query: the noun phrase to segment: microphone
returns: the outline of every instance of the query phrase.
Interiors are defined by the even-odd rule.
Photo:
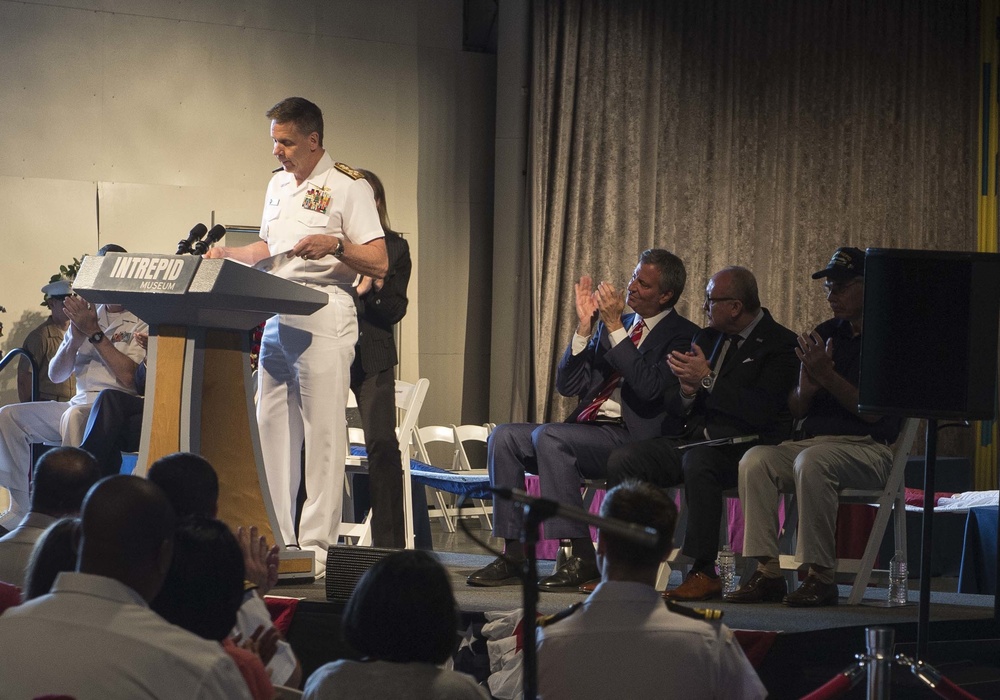
[[[558,516],[597,527],[606,533],[626,539],[646,547],[655,547],[660,544],[661,534],[654,528],[640,525],[613,518],[608,518],[595,515],[580,507],[564,505],[550,499],[536,498],[519,489],[514,489],[490,487],[490,491],[499,497],[525,505],[539,513],[542,519]]]
[[[199,222],[191,229],[187,238],[183,240],[179,241],[176,254],[179,255],[191,253],[193,244],[204,236],[208,230],[204,224]]]
[[[226,234],[226,228],[220,224],[216,224],[208,232],[204,239],[195,244],[192,253],[198,255],[202,255],[206,253],[209,248]]]

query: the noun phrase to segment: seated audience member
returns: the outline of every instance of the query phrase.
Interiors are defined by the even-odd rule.
[[[671,609],[654,588],[658,568],[670,551],[678,511],[664,491],[647,483],[626,481],[608,492],[601,508],[601,515],[657,529],[661,536],[656,547],[648,547],[599,530],[597,548],[602,574],[601,581],[579,610],[565,618],[542,628],[538,642],[539,696],[545,700],[623,697],[642,698],[665,693],[667,688],[676,688],[684,698],[766,698],[766,691],[732,633],[722,622],[709,622],[693,611]]]
[[[150,466],[147,478],[163,490],[179,517],[216,518],[218,507],[219,485],[217,475],[211,464],[199,455],[181,452],[162,457]],[[247,582],[238,614],[235,632],[243,639],[252,639],[261,634],[269,635],[277,632],[262,598],[277,582],[278,550],[276,546],[268,547],[265,537],[259,536],[257,527],[244,528],[240,527],[236,534],[243,555]],[[276,651],[266,664],[273,683],[297,688],[301,686],[302,678],[301,665],[287,641],[279,638]]]
[[[61,517],[77,515],[87,492],[100,477],[98,466],[91,455],[79,448],[65,447],[49,450],[40,456],[34,468],[31,489],[29,512],[19,526],[0,539],[0,580],[23,587],[26,567],[35,544],[49,526]]]
[[[29,698],[47,694],[63,694],[82,700],[89,698],[132,700],[147,698],[250,698],[249,691],[235,664],[217,643],[207,641],[168,623],[147,606],[160,590],[172,556],[175,522],[173,511],[162,490],[147,480],[130,476],[115,476],[102,479],[90,490],[83,504],[77,572],[60,573],[50,593],[8,610],[0,617],[0,657],[3,661],[2,691],[5,697]]]
[[[744,556],[758,558],[758,571],[725,599],[733,603],[781,602],[794,607],[811,607],[837,604],[839,595],[834,579],[836,564],[835,532],[841,488],[882,489],[892,466],[891,443],[895,441],[901,425],[897,417],[862,416],[857,411],[863,317],[865,252],[857,248],[838,248],[827,267],[813,275],[813,279],[826,278],[824,286],[834,317],[798,339],[799,379],[788,400],[793,417],[802,421],[797,438],[777,445],[752,447],[740,462],[739,489],[745,520]],[[808,567],[808,575],[798,589],[786,595],[786,584],[779,567],[778,532],[779,492],[795,491],[798,505],[798,532],[795,558]]]
[[[71,378],[59,383],[52,382],[48,375],[48,366],[63,340],[70,322],[63,305],[65,299],[73,294],[70,282],[63,279],[43,286],[41,290],[45,296],[44,304],[51,310],[50,316],[40,325],[28,333],[22,346],[31,356],[35,362],[38,373],[38,401],[69,401],[75,394],[75,380]],[[32,376],[30,362],[22,355],[19,359],[17,374],[18,401],[24,403],[31,401]]]
[[[239,545],[227,525],[217,520],[202,518],[186,518],[181,520],[176,531],[173,558],[162,588],[150,604],[151,608],[165,619],[205,639],[219,642],[237,664],[255,700],[271,700],[275,692],[260,656],[238,646],[228,637],[236,622],[237,612],[243,600],[245,570]]]
[[[385,557],[364,574],[346,605],[342,622],[345,640],[364,657],[362,661],[341,660],[326,664],[315,671],[306,684],[304,696],[307,700],[342,698],[381,700],[385,698],[407,698],[411,700],[442,700],[484,699],[490,697],[471,677],[455,671],[439,668],[455,651],[459,641],[456,605],[447,573],[431,554],[418,550],[404,550]]]
[[[61,382],[76,376],[76,393],[69,402],[49,401],[12,404],[0,408],[0,485],[10,490],[11,507],[0,518],[0,526],[10,528],[17,524],[27,511],[31,444],[39,442],[75,447],[81,444],[90,409],[99,392],[108,387],[134,393],[134,375],[137,364],[146,355],[138,336],[148,333],[147,325],[120,305],[93,304],[72,295],[64,300],[63,305],[70,324],[61,344],[48,366],[48,376],[54,382]],[[105,246],[99,253],[123,251],[119,246]]]
[[[147,364],[144,358],[136,368],[134,377],[135,393],[112,389],[104,389],[97,395],[87,422],[81,447],[93,455],[101,467],[103,475],[114,475],[120,473],[122,463],[121,452],[138,452],[141,437]],[[140,344],[145,348],[148,341],[148,336],[140,336]]]
[[[685,602],[721,597],[722,585],[714,567],[719,545],[724,491],[738,485],[739,460],[752,443],[701,445],[697,442],[755,434],[761,444],[774,444],[790,436],[791,424],[786,398],[796,380],[795,333],[777,323],[761,304],[755,277],[744,267],[727,267],[713,275],[706,287],[704,307],[710,324],[699,332],[688,350],[672,352],[667,361],[681,387],[665,400],[670,411],[687,419],[682,436],[657,438],[621,447],[609,456],[607,486],[612,487],[626,479],[637,479],[665,488],[683,484],[688,521],[682,552],[695,561],[682,585],[664,593],[665,597]]]
[[[576,331],[558,366],[555,385],[561,395],[578,397],[579,403],[564,423],[499,425],[489,436],[487,455],[491,486],[503,488],[524,488],[525,472],[539,474],[542,496],[569,505],[581,506],[580,485],[582,478],[606,478],[607,457],[616,447],[666,434],[679,433],[684,420],[667,412],[666,399],[678,391],[678,381],[665,362],[671,352],[686,352],[697,327],[674,310],[683,290],[687,274],[681,259],[666,250],[654,249],[642,252],[625,294],[606,281],[595,288],[590,277],[582,276],[575,287]],[[494,503],[493,535],[505,539],[505,555],[469,576],[466,582],[477,587],[519,584],[522,554],[520,508],[510,501],[497,498]],[[546,537],[570,540],[573,554],[557,571],[539,582],[543,589],[574,588],[599,576],[588,525],[554,517],[545,524]],[[626,303],[634,313],[623,314]]]
[[[40,597],[49,593],[58,575],[63,572],[76,570],[77,557],[76,540],[78,535],[80,520],[74,517],[67,517],[56,521],[46,529],[36,543],[28,561],[23,592],[23,600],[27,601]]]

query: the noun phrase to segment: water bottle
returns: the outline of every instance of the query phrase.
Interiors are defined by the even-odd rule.
[[[720,579],[722,584],[722,590],[723,594],[732,592],[736,590],[736,559],[735,554],[727,543],[719,552],[716,562]]]
[[[905,554],[902,550],[897,550],[891,560],[889,566],[889,580],[888,603],[891,605],[906,605],[908,602],[908,572]]]

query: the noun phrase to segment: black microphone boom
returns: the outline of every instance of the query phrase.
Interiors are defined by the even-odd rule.
[[[208,232],[204,239],[198,242],[194,247],[192,252],[197,255],[202,255],[206,253],[211,246],[222,238],[226,233],[226,228],[220,224],[216,224]]]
[[[193,244],[204,236],[208,230],[204,224],[199,222],[191,229],[187,238],[179,242],[176,254],[179,255],[191,253]]]

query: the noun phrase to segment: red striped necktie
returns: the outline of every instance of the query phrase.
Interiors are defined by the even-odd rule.
[[[594,398],[577,416],[576,423],[594,422],[598,416],[599,408],[609,399],[620,382],[621,374],[615,370],[608,378]],[[637,346],[642,336],[642,332],[646,326],[644,320],[640,319],[630,332],[629,338],[632,343]]]

